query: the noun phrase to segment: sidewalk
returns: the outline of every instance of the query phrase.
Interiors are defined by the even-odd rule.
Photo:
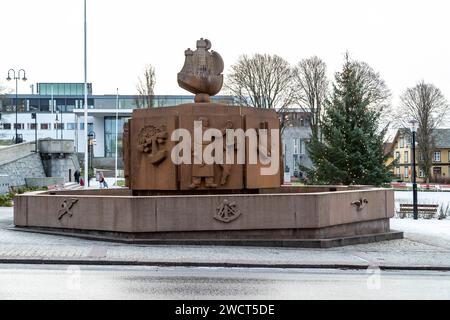
[[[343,268],[364,269],[370,267],[378,267],[386,269],[450,270],[450,220],[423,220],[391,219],[392,229],[405,231],[405,239],[327,249],[273,248],[248,247],[202,246],[135,245],[87,240],[77,238],[16,231],[9,229],[12,225],[13,208],[0,208],[0,263],[94,264],[105,265],[213,266],[232,267],[271,267],[294,268]]]

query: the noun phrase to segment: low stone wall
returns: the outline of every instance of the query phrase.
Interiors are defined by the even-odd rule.
[[[9,176],[9,180],[10,186],[22,186],[26,185],[25,178],[34,177],[46,177],[42,162],[39,154],[34,153],[30,153],[22,158],[17,159],[17,158],[9,162],[4,163],[0,165],[0,174],[7,175]]]
[[[74,153],[74,141],[69,139],[53,139],[50,138],[46,139],[40,139],[38,144],[39,146],[39,151],[42,153]]]
[[[24,142],[26,143],[21,143],[3,147],[0,149],[0,166],[11,162],[11,161],[28,156],[33,152],[35,151],[35,143],[33,142]]]
[[[10,180],[8,175],[2,174],[0,176],[0,194],[4,194],[9,192],[10,186]]]
[[[26,186],[31,187],[45,187],[53,185],[64,186],[64,178],[60,177],[38,177],[36,178],[25,178]]]
[[[93,159],[93,166],[94,168],[103,169],[114,170],[115,168],[115,158],[95,157]],[[123,159],[121,155],[119,155],[118,160],[118,169],[123,170]]]
[[[50,192],[31,195],[20,195],[15,198],[14,221],[15,226],[129,233],[136,237],[146,236],[156,238],[160,235],[166,238],[246,238],[266,240],[273,238],[294,239],[308,239],[342,237],[389,232],[389,220],[394,214],[394,193],[392,189],[369,189],[327,192],[256,194],[187,195],[155,196],[121,196],[117,194],[128,190],[114,192],[117,195],[98,195],[63,192]]]

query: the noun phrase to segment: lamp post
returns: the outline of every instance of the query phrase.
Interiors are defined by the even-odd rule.
[[[86,11],[87,13],[87,8],[86,0],[84,0],[84,124],[85,146],[84,169],[84,175],[85,181],[89,182],[88,177],[88,122],[87,118],[88,114],[87,81],[87,16]],[[87,183],[85,183],[84,188],[87,189]]]
[[[62,128],[60,128],[61,132],[61,140],[63,140],[64,125],[63,120],[63,107],[61,107],[60,113],[61,123],[60,127]]]
[[[117,175],[118,167],[118,119],[119,99],[119,90],[117,87],[116,94],[116,110],[115,129],[115,182],[117,186],[117,179],[118,173]]]
[[[59,139],[58,138],[58,127],[59,121],[58,116],[58,112],[59,111],[55,110],[56,117],[55,118],[55,130],[56,128],[55,140]]]
[[[36,154],[38,152],[37,141],[37,112],[33,112],[31,115],[33,120],[34,119],[35,121],[35,150]]]
[[[10,69],[9,71],[8,69],[8,75],[6,80],[9,81],[13,79],[16,81],[16,89],[15,118],[15,136],[14,143],[18,143],[18,80],[19,80],[22,72],[23,75],[22,80],[25,81],[27,80],[25,72],[25,70],[23,69],[18,70],[17,75],[15,70],[14,69]],[[11,71],[13,76],[11,79]]]
[[[415,147],[416,137],[417,125],[417,121],[413,120],[411,121],[410,122],[411,126],[412,138],[412,167],[413,189],[413,214],[414,220],[418,220],[417,196],[417,191],[416,170],[416,164]]]
[[[89,132],[87,136],[88,138],[88,173],[91,171],[92,173],[93,169],[93,149],[95,141],[95,132],[91,131],[92,132]],[[91,176],[88,174],[88,187],[90,183],[89,179],[90,181]]]
[[[63,137],[63,131],[64,127],[63,120],[63,107],[62,105],[59,109],[60,117],[60,123],[59,127],[60,127],[59,129],[61,134],[60,135],[62,141]],[[57,111],[58,113],[58,108]]]

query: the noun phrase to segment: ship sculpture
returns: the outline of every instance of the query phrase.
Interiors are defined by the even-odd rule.
[[[195,94],[195,102],[208,102],[210,101],[209,97],[215,95],[221,90],[223,83],[223,77],[222,73],[224,69],[224,63],[222,58],[218,53],[213,50],[209,51],[211,47],[211,42],[207,39],[202,38],[196,42],[196,48],[195,52],[188,48],[185,52],[185,62],[183,68],[178,74],[177,78],[179,86],[188,91]]]

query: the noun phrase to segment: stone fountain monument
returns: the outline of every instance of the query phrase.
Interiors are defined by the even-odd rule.
[[[224,63],[220,55],[211,49],[211,41],[201,38],[196,45],[196,50],[186,49],[185,62],[177,77],[179,86],[196,95],[193,103],[161,108],[136,109],[124,129],[123,142],[125,182],[127,188],[54,191],[20,195],[15,198],[14,223],[17,229],[115,240],[134,243],[169,244],[205,244],[313,247],[327,247],[401,238],[403,233],[390,230],[389,219],[394,215],[394,195],[392,190],[363,186],[311,186],[291,187],[281,186],[282,175],[279,121],[275,111],[248,107],[223,105],[211,102],[209,97],[218,93],[222,88]]]

